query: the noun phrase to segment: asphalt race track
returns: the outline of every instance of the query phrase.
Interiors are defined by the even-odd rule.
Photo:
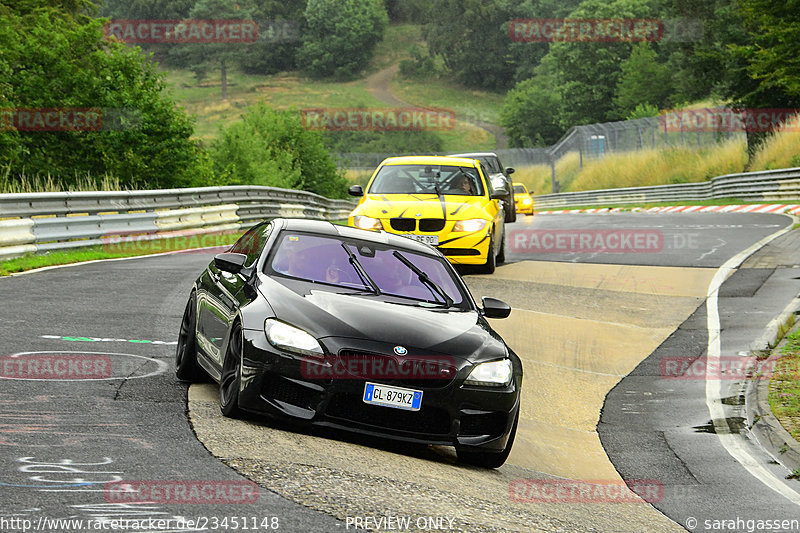
[[[785,480],[786,470],[746,435],[741,423],[740,382],[732,379],[709,386],[704,379],[672,379],[663,372],[664,357],[699,358],[714,350],[713,316],[719,316],[719,358],[749,353],[769,322],[790,305],[800,291],[796,231],[780,237],[748,259],[706,302],[719,268],[749,248],[793,224],[789,217],[770,214],[652,214],[522,216],[507,232],[507,263],[491,276],[466,276],[474,296],[492,295],[508,301],[514,309],[510,318],[492,323],[525,361],[524,403],[518,439],[508,463],[496,472],[460,466],[449,448],[403,446],[328,432],[306,432],[258,420],[231,420],[220,417],[213,384],[195,384],[189,389],[174,378],[174,343],[191,282],[214,254],[210,250],[57,268],[0,279],[1,348],[0,530],[89,531],[91,526],[138,520],[151,531],[278,530],[284,531],[391,530],[504,531],[681,531],[690,517],[699,521],[693,531],[704,531],[704,520],[798,518],[800,482]],[[620,500],[595,496],[553,500],[529,489],[555,482],[600,486],[638,479],[659,490]],[[144,483],[154,486],[213,485],[215,498],[198,503],[169,491],[154,492],[149,499],[130,498],[115,488]],[[546,248],[558,233],[607,237],[639,231],[646,246],[637,247],[635,233],[627,236],[627,249],[600,250],[596,240]],[[89,364],[77,380],[47,379],[43,372],[49,360],[71,358]],[[68,525],[43,521],[60,517],[85,521]]]

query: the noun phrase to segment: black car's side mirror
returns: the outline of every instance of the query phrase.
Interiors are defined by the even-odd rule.
[[[492,318],[499,319],[506,318],[510,315],[511,309],[510,305],[498,299],[487,297],[482,298],[483,314],[488,318]]]
[[[509,195],[509,191],[504,188],[505,187],[495,188],[494,190],[490,195],[491,200],[492,199],[506,199]]]
[[[363,189],[361,185],[352,185],[348,190],[349,194],[356,197],[360,197],[364,195]]]
[[[513,174],[515,171],[516,170],[512,167],[506,167],[505,170],[506,174],[509,175]]]
[[[226,252],[218,254],[214,257],[214,263],[217,268],[223,271],[235,274],[240,272],[243,268],[247,260],[247,256],[243,254]]]

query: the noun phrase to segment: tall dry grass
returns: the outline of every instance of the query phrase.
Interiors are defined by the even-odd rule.
[[[112,191],[129,190],[130,187],[123,186],[117,178],[106,174],[99,176],[93,176],[89,174],[74,176],[73,180],[66,184],[50,175],[42,175],[38,174],[32,175],[27,174],[23,171],[18,173],[12,173],[9,167],[0,168],[0,193],[24,193],[78,191]],[[136,188],[143,189],[148,188],[147,183],[139,183]]]
[[[511,176],[513,181],[523,183],[532,194],[548,194],[552,193],[551,167],[548,165],[530,165],[515,167],[515,173]],[[560,159],[556,164],[556,176],[562,191],[571,183],[578,174],[580,170],[580,156],[578,152],[570,152]]]
[[[800,167],[800,116],[796,116],[791,120],[787,121],[774,135],[767,139],[754,156],[749,169],[754,171],[796,167]]]
[[[700,149],[674,148],[612,154],[595,161],[584,161],[584,165],[574,180],[563,191],[575,191],[696,182],[704,181],[715,176],[743,171],[747,162],[746,143],[742,140],[731,140],[711,147]]]

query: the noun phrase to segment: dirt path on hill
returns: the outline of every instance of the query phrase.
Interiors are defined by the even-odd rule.
[[[395,64],[368,76],[365,81],[365,87],[374,97],[389,106],[398,107],[412,107],[413,105],[398,98],[391,92],[391,83],[399,69],[399,65]],[[508,139],[503,128],[495,124],[478,120],[456,118],[474,125],[486,131],[495,137],[495,149],[503,149],[508,147]]]

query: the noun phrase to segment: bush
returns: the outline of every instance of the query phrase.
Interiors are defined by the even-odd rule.
[[[334,77],[340,79],[348,79],[356,75],[367,65],[377,44],[382,40],[384,31],[388,23],[388,16],[381,0],[309,0],[304,15],[307,23],[302,46],[298,53],[298,65],[314,77]]]
[[[163,78],[138,48],[131,48],[103,36],[103,19],[92,19],[48,6],[48,2],[30,2],[25,5],[41,4],[35,9],[15,11],[0,5],[0,105],[12,114],[14,109],[60,109],[68,114],[89,108],[97,120],[98,130],[26,131],[20,111],[19,130],[0,133],[0,165],[11,169],[11,179],[20,179],[23,174],[52,176],[65,187],[72,186],[79,175],[113,175],[124,188],[146,182],[155,188],[191,185],[204,178],[198,166],[203,154],[192,139],[193,122],[165,92]]]
[[[345,197],[346,181],[323,144],[320,132],[307,130],[302,127],[299,115],[293,111],[278,111],[262,103],[249,108],[240,121],[221,131],[218,139],[211,144],[210,152],[216,183],[220,185],[259,185],[306,190],[331,198]]]

